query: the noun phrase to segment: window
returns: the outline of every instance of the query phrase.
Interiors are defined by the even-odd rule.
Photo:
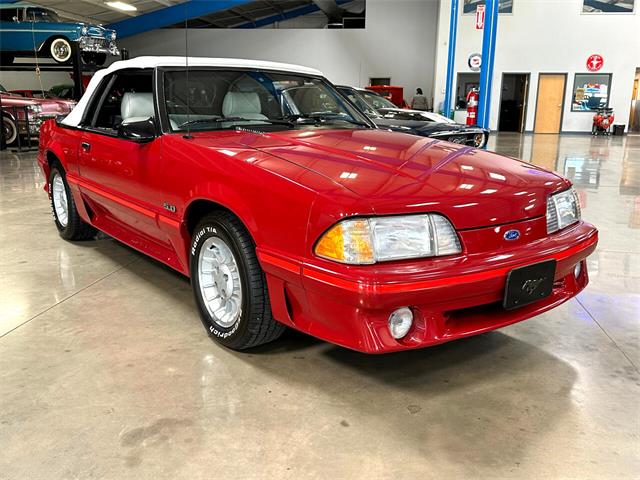
[[[374,86],[380,86],[391,85],[391,78],[389,77],[377,77],[375,78],[370,78],[370,82],[369,85]]]
[[[380,116],[377,111],[372,108],[360,95],[356,90],[349,88],[339,88],[340,91],[353,103],[370,117],[378,117]]]
[[[376,110],[386,108],[391,108],[395,109],[398,108],[395,104],[386,98],[382,96],[372,92],[366,91],[361,91],[360,93],[364,100],[372,107]]]
[[[360,113],[341,98],[337,92],[321,79],[290,73],[274,73],[258,71],[210,70],[190,69],[188,79],[185,71],[168,71],[164,74],[163,83],[164,102],[170,126],[174,130],[209,130],[230,129],[240,126],[255,128],[314,128],[326,124],[334,124],[344,128],[352,128],[366,122]]]
[[[602,108],[607,107],[609,102],[609,93],[611,82],[611,74],[576,74],[575,77],[572,98],[572,111],[583,111],[590,112]]]
[[[17,9],[15,8],[0,8],[0,21],[7,22],[14,22],[14,18],[17,18]]]
[[[98,106],[90,123],[91,127],[108,132],[116,132],[123,120],[136,118],[140,120],[154,116],[152,78],[152,72],[145,70],[119,72],[106,81],[105,90],[98,92],[98,97],[95,101]]]
[[[633,13],[635,0],[583,0],[582,13]]]
[[[468,93],[473,89],[479,89],[480,75],[479,73],[458,73],[456,86],[456,95],[455,108],[463,110],[467,108],[467,101],[466,101]]]
[[[45,22],[58,23],[62,21],[55,12],[51,10],[39,8],[28,8],[26,11],[26,21]]]

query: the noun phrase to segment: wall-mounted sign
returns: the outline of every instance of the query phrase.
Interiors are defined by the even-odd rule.
[[[485,13],[486,5],[484,4],[479,4],[476,8],[476,17],[475,28],[478,30],[482,30],[484,27],[485,17]]]
[[[486,0],[463,0],[463,14],[469,15],[477,12],[477,7],[481,5],[485,6]],[[513,14],[513,6],[514,0],[496,0],[498,3],[498,14]],[[631,1],[629,0],[620,0],[623,1]],[[593,1],[591,0],[583,0],[586,1]]]
[[[634,11],[634,0],[583,0],[583,5],[582,12],[591,14],[610,13],[623,13],[632,14]]]
[[[482,57],[480,53],[474,53],[469,56],[468,61],[468,65],[471,70],[472,71],[476,72],[480,71],[482,62]]]
[[[600,70],[604,64],[604,60],[602,56],[598,54],[593,54],[588,57],[586,64],[588,70],[592,72],[596,72]]]

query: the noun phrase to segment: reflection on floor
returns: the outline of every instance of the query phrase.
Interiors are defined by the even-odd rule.
[[[579,191],[585,218],[600,227],[600,247],[589,259],[591,285],[578,298],[547,314],[493,333],[421,351],[383,356],[364,356],[291,332],[274,344],[248,353],[235,353],[216,346],[206,336],[194,308],[186,279],[108,238],[76,244],[61,241],[55,230],[33,154],[0,153],[0,479],[106,478],[110,479],[291,478],[381,479],[452,478],[636,478],[640,469],[639,448],[640,334],[640,137],[543,136],[499,135],[492,138],[488,148],[551,168],[571,178]]]

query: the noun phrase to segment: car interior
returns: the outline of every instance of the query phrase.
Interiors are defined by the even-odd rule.
[[[136,121],[155,116],[153,100],[153,78],[152,71],[123,72],[106,81],[110,83],[106,93],[97,97],[98,107],[91,126],[97,129],[115,132],[123,121]]]

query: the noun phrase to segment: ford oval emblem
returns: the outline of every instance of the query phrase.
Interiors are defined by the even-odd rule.
[[[520,237],[520,233],[518,230],[512,229],[513,230],[509,230],[504,233],[504,239],[510,241],[516,240]]]

